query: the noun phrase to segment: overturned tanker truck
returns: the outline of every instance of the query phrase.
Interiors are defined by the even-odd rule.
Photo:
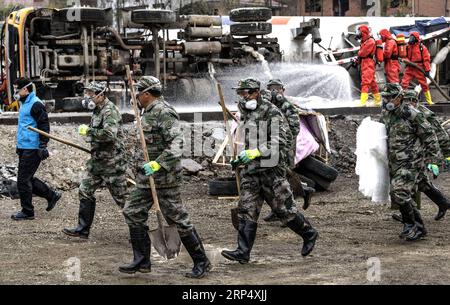
[[[4,48],[1,60],[4,66],[2,78],[7,82],[4,110],[16,110],[19,104],[13,100],[13,83],[19,77],[29,77],[35,85],[38,94],[51,111],[82,111],[81,101],[84,87],[90,80],[107,81],[112,92],[111,97],[118,104],[127,104],[127,95],[123,93],[127,86],[125,79],[125,65],[131,65],[134,75],[154,75],[162,80],[166,97],[170,100],[182,100],[186,102],[208,102],[216,93],[215,78],[229,67],[250,65],[261,60],[259,51],[263,50],[265,59],[270,62],[281,61],[282,55],[276,38],[268,38],[264,36],[271,33],[271,23],[266,22],[272,17],[271,10],[267,8],[253,9],[250,13],[244,9],[234,10],[229,16],[234,22],[228,35],[223,33],[221,16],[188,15],[177,15],[174,11],[158,9],[122,9],[119,22],[114,22],[112,10],[88,7],[72,7],[61,9],[37,8],[26,8],[12,12],[5,21],[1,33],[1,44]]]

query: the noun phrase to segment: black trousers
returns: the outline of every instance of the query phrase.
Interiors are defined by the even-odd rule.
[[[17,183],[21,206],[24,213],[30,216],[34,216],[34,207],[32,203],[32,194],[49,200],[53,198],[54,191],[43,182],[34,176],[41,162],[41,160],[38,154],[38,150],[18,149],[17,152],[19,156],[18,174]]]

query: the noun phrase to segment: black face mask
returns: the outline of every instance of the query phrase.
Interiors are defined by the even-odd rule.
[[[408,44],[412,44],[411,45],[416,43],[417,41],[415,36],[411,36],[409,39]]]
[[[279,102],[283,99],[283,95],[279,94],[276,90],[272,90],[274,91],[271,91],[272,100],[275,101]]]

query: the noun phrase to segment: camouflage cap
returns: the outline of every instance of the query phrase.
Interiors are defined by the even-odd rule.
[[[153,76],[142,76],[136,84],[135,84],[137,91],[141,92],[150,91],[148,90],[162,91],[162,87],[161,83],[159,79]]]
[[[403,94],[403,90],[400,84],[396,83],[387,83],[384,88],[384,89],[381,93],[381,95],[386,97],[397,96],[401,94]]]
[[[89,90],[95,92],[96,94],[102,92],[104,92],[107,88],[107,83],[103,81],[104,82],[101,82],[93,81],[89,83],[88,86],[84,87],[85,90]]]
[[[414,90],[405,90],[404,93],[404,99],[416,100],[417,102],[418,98],[418,93]]]
[[[231,88],[233,89],[260,89],[260,81],[254,78],[244,78],[246,79],[242,79],[238,82],[238,86],[236,87]]]
[[[267,87],[271,86],[272,85],[284,86],[283,82],[279,79],[272,79],[267,83]]]

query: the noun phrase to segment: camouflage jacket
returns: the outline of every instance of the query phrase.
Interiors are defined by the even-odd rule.
[[[91,146],[91,158],[88,162],[88,170],[95,174],[109,174],[126,171],[126,163],[127,159],[125,155],[123,127],[122,124],[122,117],[118,108],[110,100],[106,99],[104,103],[96,107],[93,112],[87,135],[87,140]]]
[[[423,113],[426,119],[430,124],[434,130],[435,133],[438,139],[439,144],[442,154],[444,158],[450,157],[450,136],[442,125],[442,122],[438,118],[435,113],[419,103],[417,109]]]
[[[288,153],[288,163],[290,168],[295,168],[295,164],[296,142],[297,137],[300,131],[300,121],[298,112],[294,105],[284,97],[281,101],[277,101],[276,99],[272,99],[272,103],[278,107],[283,114],[288,123],[290,131],[292,135],[292,139],[288,145],[289,148]]]
[[[183,145],[184,139],[180,125],[178,114],[173,107],[166,102],[162,96],[146,107],[142,116],[141,121],[150,161],[155,161],[161,165],[160,170],[153,174],[153,177],[157,188],[167,188],[179,186],[181,182],[182,176],[181,158],[183,151]],[[149,188],[149,177],[145,176],[141,168],[145,162],[141,153],[141,162],[137,164],[137,187],[144,188]]]
[[[272,169],[275,167],[287,168],[287,156],[289,148],[289,144],[292,140],[292,136],[287,123],[281,111],[273,104],[260,96],[258,99],[258,105],[256,109],[252,111],[244,109],[240,104],[238,105],[241,115],[240,130],[242,134],[241,139],[245,139],[245,149],[253,149],[258,148],[262,156],[254,160],[245,167],[242,172],[252,174]]]
[[[425,118],[424,114],[406,103],[404,103],[391,112],[383,109],[381,121],[385,124],[388,137],[388,151],[389,163],[391,174],[396,172],[400,169],[421,168],[424,161],[433,163],[440,159],[440,151],[437,137],[429,123]],[[425,156],[421,153],[424,148]]]

